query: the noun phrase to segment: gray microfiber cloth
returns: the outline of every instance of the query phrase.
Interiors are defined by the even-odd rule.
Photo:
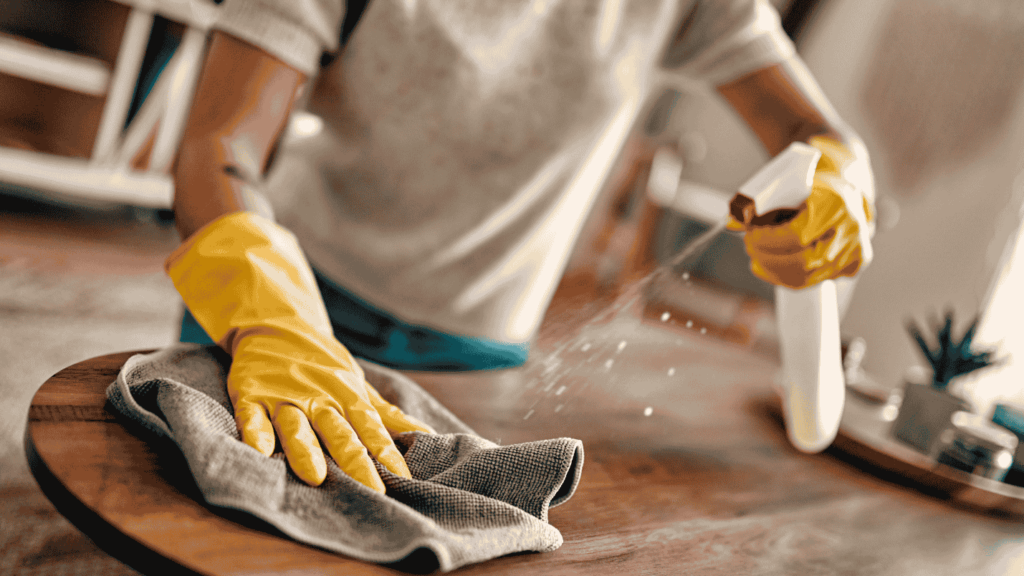
[[[169,438],[179,447],[207,503],[246,512],[264,520],[295,540],[370,562],[395,563],[417,551],[429,550],[436,558],[438,569],[445,571],[515,552],[556,550],[562,543],[561,533],[547,522],[548,508],[567,502],[577,486],[584,461],[581,441],[565,438],[502,446],[481,438],[410,379],[392,370],[361,361],[367,380],[389,401],[433,427],[438,434],[409,433],[398,436],[395,443],[405,456],[413,479],[400,478],[377,464],[388,494],[382,495],[351,479],[328,457],[328,475],[321,487],[309,487],[291,473],[282,454],[266,457],[240,441],[225,384],[230,359],[217,348],[182,343],[157,352],[130,357],[106,393],[116,412],[157,436]]]

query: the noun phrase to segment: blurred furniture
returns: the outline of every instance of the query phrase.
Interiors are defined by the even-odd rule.
[[[113,66],[101,59],[51,47],[13,35],[0,35],[0,74],[102,99],[102,111],[88,158],[82,158],[17,146],[0,146],[0,184],[91,201],[117,203],[156,208],[170,208],[173,195],[173,183],[169,173],[184,127],[204,53],[207,33],[216,16],[216,6],[207,0],[115,0],[129,9]],[[180,43],[139,110],[128,123],[129,112],[154,20],[158,15],[180,24],[184,30]],[[41,5],[27,9],[49,10],[70,8]]]

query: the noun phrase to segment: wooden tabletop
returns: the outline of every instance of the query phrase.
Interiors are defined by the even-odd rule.
[[[647,322],[638,328],[607,325],[594,339],[596,354],[536,355],[536,369],[460,374],[410,374],[483,436],[504,444],[561,436],[580,438],[585,445],[585,465],[578,491],[569,502],[552,510],[549,520],[564,535],[565,545],[551,553],[513,555],[458,570],[458,574],[746,574],[785,575],[1024,574],[1024,521],[964,508],[836,450],[817,455],[801,455],[788,445],[769,392],[776,367],[772,360],[676,326]],[[397,574],[397,569],[361,562],[293,542],[247,517],[206,506],[179,455],[158,454],[120,425],[106,408],[104,391],[131,352],[99,357],[67,368],[50,378],[33,398],[26,435],[26,449],[34,475],[57,508],[104,549],[143,572],[221,574]],[[415,558],[402,569],[415,571],[421,559]]]

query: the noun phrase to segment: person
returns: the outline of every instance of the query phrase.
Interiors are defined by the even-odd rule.
[[[394,474],[409,476],[390,434],[429,429],[387,403],[366,383],[355,356],[400,369],[473,370],[522,365],[578,233],[642,106],[656,69],[707,82],[740,114],[772,156],[794,141],[806,141],[822,150],[812,195],[794,219],[773,224],[740,215],[731,225],[743,231],[755,272],[770,282],[796,287],[855,273],[870,260],[870,220],[873,198],[867,150],[826,100],[780,27],[778,14],[763,0],[526,0],[479,1],[376,0],[367,6],[339,55],[340,39],[359,11],[336,1],[226,0],[211,39],[175,168],[175,218],[183,243],[167,260],[167,270],[186,306],[182,340],[215,342],[232,356],[228,387],[243,441],[268,456],[279,442],[292,471],[313,486],[326,475],[325,449],[350,476],[381,493],[386,490],[372,459]],[[294,142],[280,140],[294,106],[301,105],[323,120],[320,133]]]

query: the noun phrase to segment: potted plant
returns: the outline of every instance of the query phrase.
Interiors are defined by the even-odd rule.
[[[971,411],[970,403],[950,391],[950,386],[957,378],[995,364],[992,350],[974,351],[972,345],[979,318],[975,317],[958,342],[953,335],[953,312],[946,312],[944,321],[937,329],[935,335],[937,346],[932,348],[914,321],[908,322],[907,329],[931,367],[931,380],[923,382],[907,381],[904,387],[903,399],[891,433],[898,439],[924,453],[928,453],[934,441],[950,423],[951,416],[958,411]]]

